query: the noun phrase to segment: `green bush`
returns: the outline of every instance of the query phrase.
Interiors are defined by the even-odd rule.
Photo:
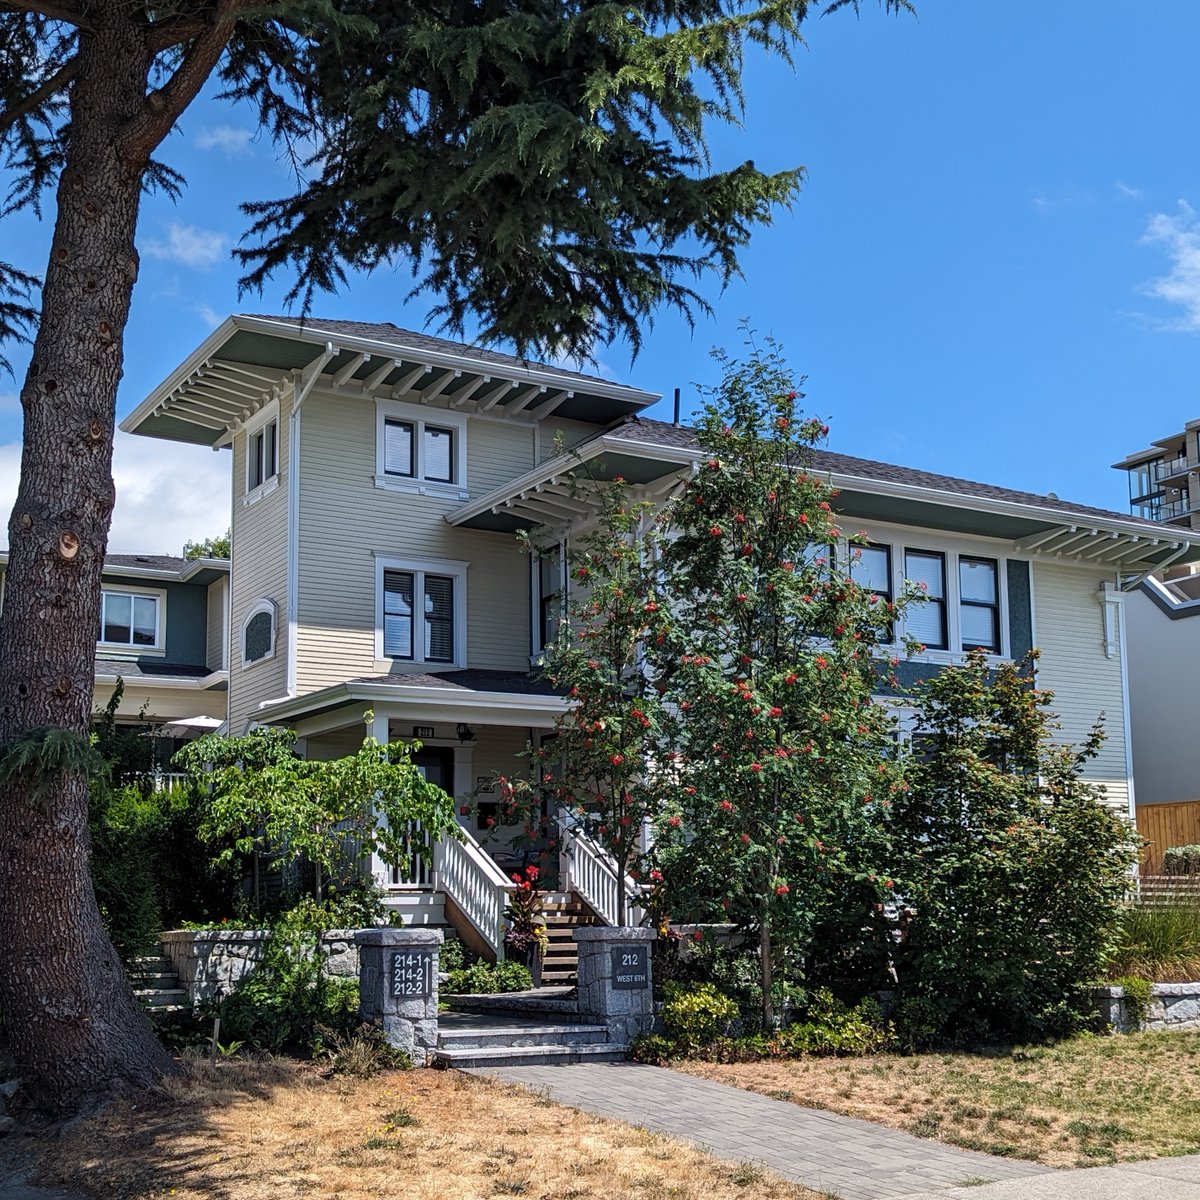
[[[1155,982],[1184,982],[1200,979],[1200,896],[1183,894],[1129,905],[1124,911],[1117,947],[1109,963],[1109,974],[1143,977]]]
[[[1163,854],[1162,867],[1163,875],[1191,875],[1200,874],[1200,845],[1185,845],[1166,849]]]
[[[983,654],[973,653],[965,666],[947,668],[923,685],[920,719],[928,733],[924,758],[910,769],[909,790],[896,796],[892,808],[892,835],[895,840],[899,941],[895,955],[899,1000],[923,999],[923,1017],[948,1041],[1034,1040],[1065,1035],[1088,1026],[1095,1017],[1090,985],[1102,975],[1118,936],[1134,851],[1130,826],[1081,775],[1103,741],[1098,728],[1081,748],[1059,744],[1049,693],[1034,687],[1033,663],[990,668]]]
[[[689,987],[675,982],[666,987],[666,998],[661,1015],[667,1036],[679,1051],[686,1054],[695,1052],[725,1034],[738,1015],[738,1006],[709,983]]]
[[[478,960],[468,965],[448,970],[448,980],[444,990],[451,994],[487,994],[504,993],[528,990],[533,986],[531,972],[522,964],[509,960],[493,963]]]
[[[1131,1031],[1136,1031],[1147,1017],[1152,996],[1152,985],[1149,980],[1135,976],[1121,976],[1110,981],[1113,985],[1121,987],[1124,992],[1124,1004],[1126,1018]]]

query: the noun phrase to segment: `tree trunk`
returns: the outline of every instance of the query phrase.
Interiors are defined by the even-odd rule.
[[[769,1031],[774,1025],[774,1013],[772,995],[773,980],[771,952],[771,937],[767,914],[764,910],[760,927],[759,944],[762,992],[763,1029]]]
[[[134,241],[144,168],[122,162],[116,136],[145,105],[147,57],[143,29],[124,5],[93,5],[88,10],[96,32],[80,34],[80,67],[71,94],[71,139],[57,195],[57,216],[32,359],[21,393],[24,433],[20,485],[9,527],[10,556],[0,634],[0,747],[44,727],[87,736],[91,723],[101,574],[114,498],[111,465],[116,393],[122,371],[123,339],[138,262]],[[48,794],[36,804],[19,781],[0,786],[0,1004],[23,1082],[37,1103],[56,1112],[79,1108],[121,1086],[151,1086],[172,1066],[130,990],[121,962],[102,926],[90,879],[86,778],[69,772],[51,778]]]

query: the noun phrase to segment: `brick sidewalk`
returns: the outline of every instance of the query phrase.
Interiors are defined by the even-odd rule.
[[[726,1085],[656,1067],[627,1063],[484,1068],[476,1072],[544,1092],[558,1102],[686,1140],[723,1158],[760,1165],[784,1177],[846,1200],[897,1200],[969,1182],[1018,1179],[1048,1173],[1046,1166],[970,1152],[855,1119],[768,1098]]]

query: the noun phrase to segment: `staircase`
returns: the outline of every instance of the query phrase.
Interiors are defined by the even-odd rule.
[[[188,991],[180,986],[180,982],[169,960],[162,956],[142,956],[133,959],[129,965],[128,972],[136,997],[149,1012],[152,1017],[182,1010],[189,1005]]]
[[[573,932],[578,926],[598,924],[600,920],[574,893],[557,893],[547,893],[543,900],[542,914],[546,924],[549,943],[543,962],[542,979],[543,986],[560,986],[575,983],[578,957],[576,944],[573,939]]]
[[[506,1007],[488,1011],[473,1006],[471,1011],[451,1011],[440,1014],[438,1044],[433,1056],[433,1065],[442,1068],[481,1068],[520,1064],[531,1065],[553,1065],[584,1062],[625,1060],[629,1045],[609,1042],[607,1026],[580,1023],[566,1014],[520,1012],[520,1002],[511,994],[504,998]]]

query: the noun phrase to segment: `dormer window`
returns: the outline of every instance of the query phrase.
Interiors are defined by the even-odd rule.
[[[100,641],[102,647],[125,650],[144,651],[160,650],[163,646],[162,630],[163,598],[161,593],[131,589],[106,588],[102,591]]]

